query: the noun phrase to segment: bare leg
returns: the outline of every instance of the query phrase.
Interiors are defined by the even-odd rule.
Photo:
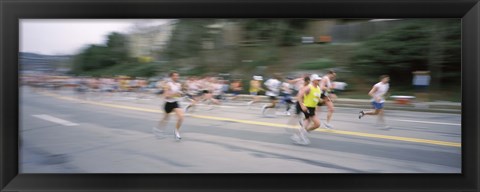
[[[158,128],[164,130],[166,127],[166,123],[168,122],[169,118],[169,114],[167,113],[165,113],[163,117],[159,122],[158,124]]]
[[[320,120],[317,116],[317,115],[314,116],[310,118],[312,120],[313,124],[313,125],[307,128],[307,132],[308,130],[309,132],[314,130],[320,127]]]
[[[214,104],[219,105],[221,104],[220,101],[212,97],[211,100]]]
[[[373,111],[367,111],[363,113],[366,115],[377,115],[381,112],[379,111],[381,110],[377,109]]]
[[[379,125],[386,126],[386,124],[384,118],[384,113],[383,109],[376,110],[378,111],[378,118],[377,122]]]
[[[331,121],[333,115],[334,109],[334,107],[333,102],[329,101],[326,101],[326,104],[328,108],[327,117],[327,123],[328,125]]]
[[[190,104],[187,105],[185,109],[185,112],[190,111],[190,108],[194,107],[197,103],[197,98],[193,97],[195,98],[191,98],[187,99],[190,101]]]
[[[164,138],[165,136],[166,125],[168,121],[169,117],[169,114],[167,113],[165,113],[163,117],[158,123],[157,127],[155,127],[153,128],[153,132],[157,137],[158,138]]]
[[[275,108],[277,101],[276,100],[272,100],[271,103],[272,104],[266,107],[267,108]]]
[[[307,118],[303,120],[303,125],[306,130],[307,130],[310,124],[311,120],[310,118]]]
[[[176,129],[178,132],[182,124],[183,120],[183,118],[184,114],[182,109],[180,108],[175,108],[174,111],[176,115],[177,118]]]

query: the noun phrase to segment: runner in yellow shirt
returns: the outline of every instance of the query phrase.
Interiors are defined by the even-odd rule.
[[[249,92],[253,97],[252,101],[250,101],[249,100],[248,105],[254,104],[252,103],[258,102],[259,98],[258,93],[259,91],[263,91],[262,87],[261,86],[261,82],[263,79],[263,77],[261,76],[253,76],[253,78],[250,82]]]
[[[303,127],[301,127],[299,133],[300,133],[300,137],[296,134],[291,138],[298,144],[308,145],[310,142],[306,136],[307,131],[309,132],[314,130],[320,127],[320,120],[315,113],[317,105],[321,100],[320,95],[321,97],[321,90],[319,86],[319,83],[322,78],[315,74],[313,74],[310,79],[311,79],[311,84],[302,88],[297,96],[301,109],[305,116],[305,119],[303,123]],[[313,122],[312,126],[309,122]]]

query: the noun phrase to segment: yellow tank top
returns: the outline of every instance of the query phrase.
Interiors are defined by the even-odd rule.
[[[321,93],[320,87],[319,86],[315,87],[314,86],[310,84],[310,86],[309,84],[310,90],[308,94],[304,96],[304,100],[303,102],[306,107],[316,107],[320,99]]]
[[[258,88],[260,84],[258,81],[252,80],[250,82],[250,87],[249,92],[258,92],[259,90]]]

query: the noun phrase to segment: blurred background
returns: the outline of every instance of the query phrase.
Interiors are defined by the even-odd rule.
[[[36,74],[73,77],[78,76],[93,78],[114,78],[119,76],[155,80],[162,79],[171,70],[177,70],[182,77],[195,76],[217,76],[229,80],[242,80],[243,93],[248,93],[248,84],[254,74],[267,78],[278,71],[286,78],[308,73],[322,74],[331,69],[337,71],[337,81],[347,83],[339,96],[344,98],[367,99],[367,94],[373,84],[377,82],[380,75],[387,74],[391,76],[390,84],[392,95],[415,96],[415,75],[423,75],[423,86],[427,86],[428,96],[422,96],[422,100],[435,101],[450,101],[461,102],[461,24],[460,19],[172,19],[164,20],[129,20],[127,27],[104,34],[101,43],[85,45],[71,54],[40,54],[33,52],[21,52],[19,56],[21,74],[25,76]],[[71,39],[81,39],[83,36],[70,36]]]

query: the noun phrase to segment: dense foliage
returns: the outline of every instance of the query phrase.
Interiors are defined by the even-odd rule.
[[[209,32],[208,25],[213,24],[215,20],[211,19],[180,19],[176,24],[171,37],[168,43],[166,50],[166,56],[170,59],[176,59],[192,57],[197,56],[202,49],[203,43],[206,40],[212,38],[213,34]]]
[[[106,68],[125,63],[129,61],[128,54],[127,40],[125,36],[121,34],[117,33],[112,33],[108,35],[108,39],[105,45],[91,45],[80,53],[74,59],[74,63],[73,68],[75,73],[80,73],[84,72],[93,71]]]
[[[393,77],[392,81],[399,85],[410,85],[412,81],[412,72],[417,70],[430,71],[432,75],[431,85],[435,87],[438,87],[444,84],[458,84],[460,82],[461,70],[461,23],[454,19],[449,20],[423,20],[408,22],[398,27],[377,35],[374,35],[364,42],[352,58],[352,67],[356,73],[377,77],[382,74],[388,74]]]

